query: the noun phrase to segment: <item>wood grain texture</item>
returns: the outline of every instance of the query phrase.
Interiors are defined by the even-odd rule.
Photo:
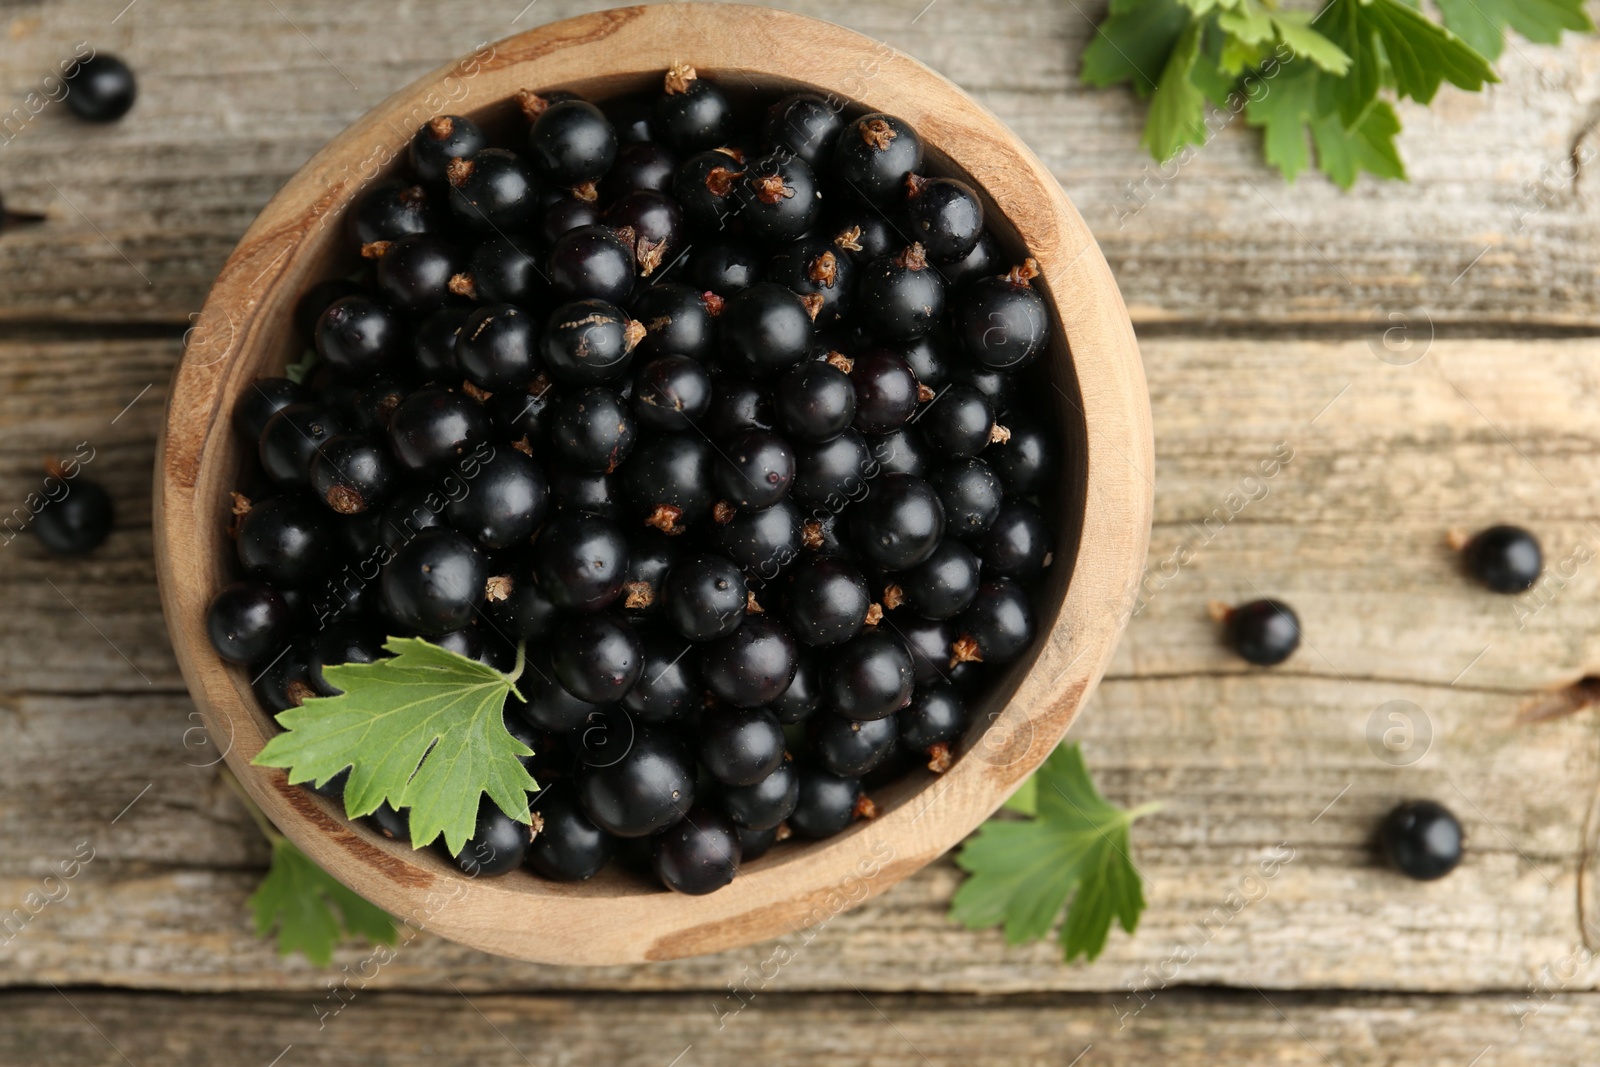
[[[1597,149],[1592,110],[1600,94],[1600,40],[1569,37],[1557,49],[1516,41],[1498,64],[1502,83],[1481,96],[1444,88],[1432,109],[1404,104],[1401,150],[1413,178],[1411,185],[1364,180],[1348,195],[1313,174],[1290,187],[1261,163],[1258,133],[1233,119],[1185,166],[1160,170],[1137,145],[1145,108],[1124,90],[1098,91],[1078,84],[1078,63],[1105,4],[964,2],[806,0],[783,5],[860,31],[929,64],[972,92],[1040,154],[1079,206],[1104,248],[1137,322],[1237,326],[1264,321],[1363,324],[1392,310],[1476,328],[1595,326],[1600,293],[1591,251],[1600,235],[1600,211],[1585,182]],[[265,202],[318,147],[391,91],[482,41],[606,5],[600,0],[545,0],[521,14],[516,4],[466,18],[448,6],[357,0],[332,6],[307,0],[241,7],[189,0],[139,7],[114,23],[97,3],[45,6],[34,0],[5,8],[13,32],[0,59],[0,99],[21,103],[78,40],[125,54],[142,72],[144,92],[129,120],[112,129],[84,128],[51,104],[0,149],[0,180],[14,206],[49,213],[49,224],[0,239],[0,269],[12,282],[0,294],[0,319],[181,322],[197,311],[227,253]]]

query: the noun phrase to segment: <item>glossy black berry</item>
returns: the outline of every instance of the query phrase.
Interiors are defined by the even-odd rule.
[[[113,527],[114,511],[110,496],[101,485],[80,476],[69,481],[67,496],[50,500],[35,516],[29,528],[47,551],[60,555],[75,555],[89,552],[104,542]]]
[[[821,299],[814,321],[820,326],[837,323],[852,310],[855,287],[855,265],[849,258],[833,249],[828,239],[821,237],[807,237],[785,246],[769,261],[766,278],[800,295]]]
[[[983,208],[977,194],[964,182],[951,178],[927,178],[908,174],[905,183],[905,211],[912,239],[924,246],[930,259],[940,263],[961,260],[974,250],[983,232]]]
[[[1444,877],[1458,866],[1463,856],[1463,832],[1460,823],[1449,810],[1434,802],[1424,800],[1404,803],[1390,811],[1379,828],[1379,841],[1388,862],[1404,875],[1417,880],[1434,880]]]
[[[891,341],[907,341],[928,333],[941,319],[945,304],[944,282],[927,260],[922,245],[914,244],[899,252],[872,261],[862,270],[856,296],[860,311],[868,328],[878,337]]]
[[[362,285],[350,279],[330,279],[316,284],[307,289],[297,302],[294,311],[295,334],[308,342],[313,341],[316,324],[325,310],[339,299],[362,292]]]
[[[449,523],[487,549],[502,549],[525,544],[542,523],[549,505],[549,484],[543,468],[527,455],[513,448],[500,447],[478,467],[465,494],[451,499],[445,510]]]
[[[326,512],[305,495],[286,494],[255,503],[239,522],[236,549],[240,562],[250,576],[278,587],[300,586],[320,578],[328,569],[332,561],[326,549],[332,528]],[[84,483],[74,483],[74,491]]]
[[[1000,273],[1005,269],[1002,253],[990,232],[985,230],[968,254],[958,260],[942,263],[939,270],[951,289],[962,286],[971,280]]]
[[[1532,587],[1538,580],[1542,570],[1542,550],[1535,536],[1523,528],[1507,525],[1496,525],[1488,528],[1471,537],[1462,552],[1467,572],[1492,591],[1509,594],[1521,592]]]
[[[709,690],[720,699],[737,707],[749,708],[768,703],[783,693],[790,683],[797,668],[798,647],[792,635],[778,622],[762,614],[751,614],[730,634],[707,644],[701,654],[700,672]]]
[[[784,595],[785,617],[799,640],[811,646],[839,645],[861,633],[872,601],[865,578],[854,565],[836,558],[822,556],[803,559],[790,572]]]
[[[652,360],[641,367],[636,374],[631,402],[632,408],[640,423],[651,429],[668,431],[689,429],[710,407],[714,383],[700,361],[685,355],[666,355]]]
[[[915,682],[918,687],[949,678],[952,669],[950,663],[955,632],[954,625],[951,621],[924,618],[905,608],[887,612],[881,627],[901,640],[911,655]]]
[[[390,420],[388,435],[391,450],[404,467],[414,472],[421,472],[453,463],[488,440],[491,433],[491,421],[481,405],[464,394],[439,388],[425,388],[412,393],[396,408]]]
[[[673,891],[689,895],[708,894],[730,883],[737,873],[741,859],[740,841],[735,825],[721,812],[703,807],[690,811],[683,820],[660,832],[652,843],[653,868],[663,884]]]
[[[747,829],[763,830],[773,828],[791,815],[798,803],[800,773],[793,759],[785,753],[778,763],[766,776],[755,782],[744,785],[725,785],[720,792],[720,805],[737,826]]]
[[[481,798],[472,836],[460,852],[451,856],[458,868],[469,877],[494,877],[506,874],[522,865],[530,843],[531,826],[508,815],[492,800],[486,796]]]
[[[258,442],[267,423],[277,412],[290,405],[308,400],[310,395],[302,385],[287,378],[272,377],[255,380],[242,390],[232,412],[232,425],[241,439],[251,444]]]
[[[583,100],[567,100],[550,104],[534,121],[528,135],[528,158],[540,175],[551,185],[569,187],[598,181],[611,166],[617,155],[618,141],[611,123],[598,107]]]
[[[898,739],[897,721],[893,716],[872,720],[855,720],[832,714],[815,715],[807,721],[806,735],[818,762],[825,770],[837,775],[853,778],[859,777],[878,767],[895,747]]]
[[[778,840],[778,827],[774,827],[763,830],[756,830],[736,825],[736,830],[741,848],[741,864],[746,865],[766,854]]]
[[[310,682],[310,643],[303,640],[294,640],[252,679],[252,690],[267,712],[272,714],[302,705],[305,700],[317,694]],[[338,796],[342,796],[342,780]]]
[[[569,230],[557,239],[547,260],[547,273],[551,283],[560,293],[572,300],[593,299],[615,304],[626,303],[634,290],[636,275],[634,247],[605,225],[588,225]]]
[[[896,349],[912,369],[919,383],[938,391],[942,390],[950,379],[953,368],[959,363],[967,363],[958,343],[947,331],[936,329],[924,335],[898,345]]]
[[[814,169],[829,160],[835,143],[844,124],[839,105],[816,93],[796,93],[780,99],[768,108],[762,129],[763,139],[772,147],[783,149],[802,160]]]
[[[541,590],[548,599],[558,607],[587,612],[596,611],[614,602],[622,593],[628,565],[628,544],[616,522],[599,516],[564,512],[555,514],[542,528],[534,545],[533,572]]]
[[[694,762],[674,735],[654,727],[639,726],[625,756],[603,766],[587,763],[581,765],[576,778],[579,801],[591,821],[604,831],[625,838],[645,837],[678,821],[693,805],[696,796]]]
[[[683,64],[675,64],[664,79],[665,93],[657,100],[654,125],[663,139],[672,147],[684,154],[714,147],[725,142],[731,131],[733,112],[731,102],[718,86],[698,76],[694,68]]]
[[[425,182],[442,183],[447,180],[447,169],[453,160],[471,157],[489,145],[488,139],[477,125],[469,119],[460,116],[440,115],[421,125],[413,136],[409,146],[409,158],[412,170]]]
[[[614,520],[620,518],[623,510],[620,499],[620,487],[615,476],[604,472],[582,472],[558,465],[550,473],[550,498],[553,507],[566,511],[583,512],[606,517]]]
[[[563,305],[554,311],[546,324],[541,349],[547,373],[556,381],[574,385],[599,384],[621,378],[629,367],[632,353],[645,332],[643,326],[617,307],[600,299],[585,299]]]
[[[727,635],[739,628],[746,615],[747,591],[744,576],[740,568],[727,558],[713,555],[696,555],[680,561],[667,573],[663,587],[666,620],[682,636],[693,641],[707,641]]]
[[[251,664],[262,663],[281,652],[289,642],[293,619],[289,605],[278,591],[266,584],[254,581],[242,581],[226,586],[212,601],[207,612],[207,632],[213,648],[221,658],[235,664]]]
[[[644,289],[631,306],[632,315],[645,327],[645,333],[638,344],[638,355],[651,358],[670,355],[704,358],[713,355],[716,318],[711,312],[706,294],[685,285],[661,281]]]
[[[365,248],[363,253],[376,259],[375,280],[378,292],[389,306],[410,313],[429,312],[452,297],[452,281],[464,266],[456,248],[435,234],[410,234],[393,242]]]
[[[942,466],[931,475],[930,482],[938,494],[945,514],[948,534],[975,543],[995,522],[1003,505],[1005,488],[1001,480],[984,459],[968,458],[953,461]]]
[[[983,458],[1001,480],[1006,493],[1019,496],[1033,495],[1046,489],[1057,475],[1059,446],[1057,432],[1043,420],[1024,411],[1014,411],[1005,417],[1006,439],[991,444],[985,451]]]
[[[390,180],[376,184],[361,195],[351,215],[351,227],[358,247],[376,242],[397,240],[407,235],[425,232],[439,228],[439,213],[424,187],[399,180]]]
[[[549,426],[550,443],[560,460],[575,470],[594,473],[608,473],[615,470],[629,455],[637,438],[637,428],[628,406],[613,390],[603,386],[560,391],[552,403]]]
[[[1230,610],[1226,619],[1226,633],[1228,642],[1241,657],[1253,664],[1271,666],[1281,663],[1295,651],[1300,641],[1300,626],[1297,616],[1289,606],[1279,601],[1264,599],[1251,602]]]
[[[662,616],[665,606],[663,589],[667,572],[686,555],[682,539],[646,528],[636,532],[630,540],[629,561],[624,589],[625,594],[624,607],[628,611],[647,616]]]
[[[346,420],[318,402],[292,404],[281,409],[267,423],[259,439],[258,454],[262,468],[272,481],[285,486],[309,485],[311,464],[318,450],[324,442],[347,429]]]
[[[367,822],[379,833],[386,838],[410,844],[409,819],[409,807],[396,810],[386,800],[367,818]]]
[[[984,580],[970,608],[955,620],[956,642],[971,641],[984,664],[1005,663],[1015,658],[1031,644],[1036,631],[1032,606],[1023,588],[1012,580],[1003,577]]]
[[[636,141],[620,145],[613,165],[600,182],[601,199],[614,203],[630,192],[640,190],[670,192],[678,166],[678,160],[674,153],[663,145],[652,141]]]
[[[384,504],[396,487],[399,475],[390,451],[384,443],[362,434],[341,434],[330,438],[320,446],[310,466],[310,479],[314,493],[332,510],[343,515],[353,515]]]
[[[446,174],[450,189],[450,206],[457,218],[473,229],[489,232],[508,233],[526,226],[535,218],[540,206],[540,185],[532,169],[514,153],[498,148],[487,148],[467,158],[453,160],[447,165]]]
[[[1028,500],[1012,499],[1005,503],[995,521],[977,544],[985,575],[996,575],[1027,581],[1037,576],[1048,564],[1054,545],[1049,526],[1039,508]]]
[[[137,93],[136,79],[128,65],[118,58],[107,54],[96,54],[78,63],[65,77],[67,89],[66,101],[70,110],[81,119],[94,122],[111,122],[122,118],[133,106]]]
[[[409,342],[403,322],[398,315],[387,306],[366,296],[355,295],[343,298],[331,305],[318,320],[315,336],[316,350],[329,366],[349,376],[371,374],[398,359],[407,351]]]
[[[557,680],[548,652],[531,656],[519,686],[527,699],[526,705],[512,702],[507,706],[515,707],[529,724],[539,729],[565,735],[586,729],[594,716],[603,711],[599,706],[574,696]],[[628,740],[630,733],[620,740]]]
[[[523,568],[511,574],[496,576],[507,580],[497,582],[492,579],[485,610],[493,629],[511,641],[543,642],[553,634],[560,618],[560,611],[544,594],[527,569]]]
[[[837,437],[809,448],[796,450],[796,477],[791,492],[797,502],[804,507],[836,512],[866,493],[868,480],[877,473],[877,467],[864,438],[854,430],[846,430]]]
[[[1038,273],[1030,259],[1025,265],[1000,276],[989,276],[973,281],[963,289],[955,310],[956,329],[966,352],[980,365],[996,370],[1006,370],[1023,365],[1042,351],[1048,336],[1049,318],[1044,300],[1030,282]]]
[[[989,399],[972,386],[952,383],[941,389],[917,418],[917,426],[926,441],[945,456],[959,458],[975,456],[989,445],[994,425],[994,413]]]
[[[855,356],[849,374],[855,393],[854,428],[866,434],[879,434],[889,432],[903,425],[915,412],[919,399],[919,384],[906,361],[896,353],[885,349],[870,349]]]
[[[691,282],[696,288],[709,291],[726,298],[762,279],[766,257],[750,244],[738,238],[723,238],[698,244],[689,256],[688,275]]]
[[[897,713],[897,723],[901,742],[910,751],[926,754],[934,745],[952,745],[961,735],[966,725],[967,715],[965,704],[955,687],[942,681],[918,685],[910,704]]]
[[[738,374],[723,372],[713,377],[713,389],[711,402],[700,425],[703,432],[715,440],[751,430],[769,430],[776,427],[770,391],[748,378]]]
[[[351,408],[358,428],[367,433],[381,435],[385,433],[394,411],[409,392],[409,387],[397,379],[386,375],[380,374],[368,379],[367,383],[357,390]]]
[[[882,209],[861,205],[851,207],[831,221],[824,230],[833,248],[859,267],[904,247],[904,238],[889,221]]]
[[[549,252],[565,234],[580,228],[595,226],[602,222],[603,215],[598,205],[594,202],[568,194],[557,197],[545,206],[533,231],[543,249]],[[542,284],[545,279],[541,272],[539,279]]]
[[[882,204],[891,202],[901,195],[906,176],[921,168],[923,152],[920,140],[910,124],[893,116],[873,112],[856,119],[839,134],[833,154],[833,169],[836,178],[844,188],[870,201]]]
[[[725,229],[737,214],[741,201],[737,190],[745,172],[743,160],[725,149],[700,152],[690,157],[679,169],[673,180],[672,193],[690,223],[702,231],[715,232]],[[711,288],[729,295],[717,286],[702,282]],[[723,257],[728,258],[733,250],[725,247]]]
[[[763,508],[771,506],[786,496],[793,482],[795,471],[795,459],[793,451],[782,437],[763,431],[750,431],[722,442],[718,447],[713,469],[714,486],[721,499],[739,508]]]
[[[1018,386],[1018,376],[1010,371],[992,369],[964,356],[964,349],[963,356],[950,367],[950,381],[962,384],[971,385],[988,398],[997,418],[1007,418],[1014,404]]]
[[[713,527],[710,539],[715,548],[730,558],[754,580],[765,581],[773,579],[800,555],[803,545],[803,519],[800,511],[791,499],[785,498],[769,507],[757,509],[736,509],[732,518]]]
[[[910,654],[904,643],[891,633],[876,629],[863,632],[827,657],[823,675],[824,700],[833,711],[850,719],[873,720],[892,715],[910,701],[914,682],[914,669]]]
[[[425,381],[437,384],[454,384],[462,378],[456,361],[455,350],[460,329],[470,313],[470,308],[450,307],[440,310],[429,316],[417,327],[413,342],[413,350],[416,369],[423,375]]]
[[[796,155],[780,152],[750,161],[738,183],[739,218],[749,233],[760,240],[777,243],[794,241],[809,232],[817,220],[821,207],[820,195],[810,166]]]
[[[990,572],[986,562],[980,567],[979,557],[957,539],[946,536],[926,561],[897,575],[895,584],[901,589],[904,604],[918,614],[935,619],[953,618],[970,606],[976,596],[980,581],[980,568],[986,576]]]
[[[793,439],[809,443],[822,443],[838,436],[854,421],[856,408],[856,388],[849,375],[828,361],[806,360],[787,371],[773,390],[773,402],[776,416],[784,431]]]
[[[730,786],[751,786],[770,775],[784,761],[785,741],[781,725],[771,712],[761,708],[717,707],[707,710],[700,720],[698,756],[701,764],[718,781]]]
[[[636,517],[648,525],[667,533],[677,533],[710,513],[714,499],[712,480],[713,448],[701,435],[691,432],[666,434],[641,442],[622,471],[624,489]]]
[[[663,193],[651,190],[636,190],[622,198],[605,215],[606,224],[634,249],[634,256],[639,275],[648,279],[671,266],[684,244],[683,212],[675,200]]]
[[[530,241],[495,235],[484,239],[472,252],[467,267],[474,299],[486,304],[514,304],[524,308],[541,306],[549,290],[537,255]]]
[[[802,838],[821,839],[833,836],[847,828],[855,819],[858,806],[863,796],[859,780],[834,774],[818,767],[805,767],[800,772],[797,806],[787,821],[794,834]]]
[[[938,495],[929,483],[912,475],[889,474],[877,481],[865,500],[852,509],[849,517],[852,542],[867,560],[887,570],[896,571],[912,567],[931,557],[943,534],[945,523],[944,511]]]
[[[593,876],[610,860],[615,848],[614,839],[595,825],[584,812],[571,785],[563,782],[548,785],[533,796],[532,809],[542,823],[527,851],[527,866],[545,879],[567,882],[583,881]]]
[[[475,385],[490,392],[527,385],[532,382],[540,368],[537,352],[539,340],[537,324],[530,314],[512,304],[495,304],[476,309],[465,321],[457,334],[456,361],[462,373]]]
[[[651,627],[641,633],[642,669],[638,680],[622,699],[623,706],[639,723],[660,724],[681,720],[702,703],[703,691],[691,645],[674,634]]]
[[[597,704],[608,704],[620,701],[639,678],[643,667],[643,649],[638,636],[631,625],[619,616],[608,612],[596,612],[577,617],[561,627],[551,644],[551,665],[561,685],[581,700]]]
[[[873,435],[868,440],[868,446],[880,476],[886,474],[908,474],[927,480],[938,467],[938,456],[928,444],[914,421],[888,433]]]
[[[488,570],[482,550],[460,533],[443,527],[423,531],[398,549],[383,569],[381,583],[385,609],[393,622],[425,635],[437,635],[460,629],[472,621],[484,599]]]
[[[744,289],[727,300],[720,319],[723,360],[728,369],[759,379],[773,377],[805,357],[811,344],[813,327],[811,315],[801,297],[775,283],[761,282]]]

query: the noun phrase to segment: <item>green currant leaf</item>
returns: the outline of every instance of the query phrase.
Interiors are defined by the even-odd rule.
[[[1445,80],[1468,91],[1478,91],[1486,84],[1498,81],[1484,58],[1447,29],[1434,24],[1423,13],[1397,0],[1334,0],[1311,24],[1351,58],[1354,66],[1348,78],[1329,82],[1346,129],[1356,127],[1375,96],[1382,77],[1380,66],[1391,76],[1396,93],[1427,105]],[[1381,44],[1382,63],[1377,50]]]
[[[384,648],[394,656],[371,663],[325,667],[324,675],[342,694],[311,699],[276,716],[287,731],[271,739],[253,763],[287,769],[290,783],[325,782],[345,768],[352,768],[344,793],[347,814],[353,819],[371,813],[386,801],[397,809],[410,807],[409,826],[414,849],[426,846],[442,833],[448,850],[458,854],[473,832],[481,794],[487,793],[508,816],[529,823],[527,793],[539,788],[518,759],[533,753],[505,729],[503,714],[508,694],[523,699],[514,686],[515,677],[417,638],[390,638]]]
[[[1309,63],[1301,61],[1284,65],[1268,84],[1267,91],[1246,105],[1247,124],[1263,129],[1263,151],[1266,162],[1280,170],[1286,181],[1293,182],[1311,163],[1306,127],[1317,114],[1318,70]]]
[[[298,950],[318,966],[327,966],[338,943],[346,936],[363,938],[374,943],[394,945],[398,933],[391,917],[331,877],[285,837],[275,836],[272,841],[272,860],[269,872],[248,900],[258,937],[266,937],[276,928],[279,955],[287,956]]]
[[[1108,803],[1096,791],[1077,744],[1057,748],[1035,774],[1038,815],[1029,820],[995,819],[984,824],[959,852],[956,864],[970,874],[952,900],[950,918],[974,929],[1001,925],[1008,945],[1046,938],[1064,907],[1068,910],[1058,936],[1067,962],[1081,955],[1091,961],[1102,952],[1113,920],[1133,934],[1145,905],[1140,877],[1129,857],[1129,828],[1135,820],[1156,810],[1156,805],[1126,811]]]
[[[1351,58],[1329,39],[1311,27],[1309,14],[1302,12],[1281,12],[1273,15],[1272,20],[1279,39],[1294,53],[1294,57],[1302,57],[1330,74],[1345,75],[1351,66]]]
[[[1191,14],[1175,0],[1118,0],[1112,4],[1109,16],[1099,24],[1096,34],[1084,51],[1080,76],[1086,84],[1101,87],[1127,83],[1133,86],[1138,96],[1146,97],[1155,91],[1157,80],[1178,40],[1191,20]]]
[[[1319,117],[1310,124],[1317,151],[1319,169],[1344,189],[1350,188],[1362,170],[1383,178],[1405,180],[1406,172],[1394,141],[1401,128],[1398,118],[1389,103],[1376,101],[1355,128],[1347,129],[1336,115]]]
[[[1164,163],[1186,144],[1202,144],[1206,137],[1204,118],[1205,97],[1190,78],[1198,57],[1203,23],[1193,22],[1183,32],[1168,58],[1151,101],[1142,143],[1155,159]]]
[[[1497,59],[1503,51],[1507,27],[1535,43],[1556,44],[1563,31],[1588,32],[1595,28],[1584,8],[1584,0],[1438,0],[1438,6],[1445,26],[1480,54],[1491,60]]]

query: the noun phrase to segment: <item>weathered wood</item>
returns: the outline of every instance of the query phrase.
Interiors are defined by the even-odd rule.
[[[797,997],[755,996],[741,1012],[718,1020],[713,1009],[738,1005],[702,995],[647,998],[467,995],[435,997],[341,991],[322,1001],[306,996],[234,997],[154,997],[80,990],[15,993],[1,997],[0,1060],[39,1067],[226,1064],[342,1065],[355,1062],[411,1067],[490,1063],[604,1063],[636,1067],[751,1063],[787,1067],[824,1062],[893,1067],[911,1063],[960,1066],[1059,1067],[1070,1063],[1188,1067],[1220,1063],[1282,1067],[1415,1067],[1459,1067],[1477,1058],[1505,1067],[1590,1063],[1600,1032],[1594,995],[1558,995],[1526,1004],[1486,997],[1410,997],[1168,993],[1125,1021],[1113,997],[972,998],[846,994]]]
[[[1597,149],[1592,118],[1600,40],[1568,37],[1558,49],[1516,42],[1498,63],[1502,83],[1481,96],[1444,88],[1432,109],[1403,104],[1401,149],[1414,180],[1408,185],[1364,180],[1348,195],[1313,174],[1288,187],[1261,162],[1258,133],[1235,117],[1186,166],[1158,168],[1137,145],[1146,107],[1124,90],[1092,90],[1077,83],[1078,62],[1105,4],[926,3],[922,0],[816,0],[804,11],[861,31],[932,65],[972,92],[1041,154],[1094,228],[1138,322],[1241,323],[1268,321],[1367,323],[1375,312],[1419,306],[1438,323],[1594,326],[1600,306],[1591,252],[1600,236],[1600,205],[1584,195],[1568,164],[1576,154],[1586,172]],[[502,22],[462,20],[446,5],[414,5],[399,19],[384,0],[355,0],[332,7],[305,1],[233,8],[199,0],[136,6],[113,25],[97,5],[13,6],[6,52],[0,59],[0,99],[20,104],[78,40],[123,53],[139,68],[143,92],[134,113],[111,130],[73,123],[52,103],[0,149],[0,187],[14,207],[48,212],[49,223],[0,238],[0,319],[180,322],[198,310],[224,258],[257,211],[313,151],[390,92],[486,39],[606,5],[600,0],[547,0]]]

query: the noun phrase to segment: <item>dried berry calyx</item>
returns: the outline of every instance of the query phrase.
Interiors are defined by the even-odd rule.
[[[468,181],[475,169],[474,164],[470,158],[457,158],[451,160],[446,169],[446,178],[450,185],[459,188]]]
[[[440,115],[429,121],[426,125],[429,132],[435,139],[444,140],[448,138],[454,133],[455,127],[454,119],[447,115]]]
[[[996,423],[991,427],[989,439],[991,443],[1005,444],[1009,442],[1011,438],[1011,431],[1005,426]]]
[[[853,369],[854,365],[853,360],[838,351],[830,351],[825,358],[826,363],[848,375]]]
[[[1024,287],[1029,287],[1032,280],[1039,277],[1040,273],[1037,261],[1030,257],[1025,259],[1023,263],[1010,269],[1004,276],[1006,281],[1013,285]]]
[[[515,98],[525,118],[531,122],[539,118],[550,106],[551,101],[534,91],[527,89],[522,89],[515,94]]]
[[[629,319],[624,328],[624,341],[626,350],[630,351],[646,338],[648,332],[647,328],[640,321]]]
[[[898,135],[891,123],[884,119],[878,118],[863,123],[860,128],[863,141],[872,148],[879,151],[886,150]]]
[[[781,200],[792,199],[795,195],[795,190],[786,184],[780,174],[771,174],[756,177],[751,183],[758,200],[767,204],[774,204]]]
[[[650,582],[642,581],[625,582],[624,589],[625,596],[624,603],[624,608],[634,610],[642,610],[650,607],[655,601],[655,590]]]
[[[928,758],[927,769],[936,774],[941,774],[948,770],[953,762],[953,755],[949,745],[941,742],[930,746],[927,752]]]
[[[863,232],[859,226],[850,226],[839,233],[833,240],[834,245],[844,251],[859,252],[863,250],[860,240]]]
[[[952,669],[962,663],[980,663],[984,660],[981,651],[976,640],[969,636],[963,635],[952,642],[949,665]]]
[[[908,270],[917,271],[927,269],[928,264],[924,247],[919,243],[913,243],[899,254],[895,260],[898,265]]]
[[[646,525],[671,535],[681,534],[687,528],[679,524],[683,514],[681,509],[673,505],[667,504],[661,504],[654,507],[645,520]]]
[[[807,269],[807,277],[813,282],[828,288],[833,288],[838,278],[838,263],[837,258],[832,251],[825,251],[814,259]]]
[[[813,293],[801,296],[800,299],[810,318],[815,321],[825,303],[825,298],[820,294]]]
[[[727,501],[723,500],[715,503],[712,512],[713,520],[719,524],[726,524],[732,521],[737,513],[735,507]]]
[[[359,251],[363,258],[372,259],[381,259],[390,250],[392,242],[385,241],[366,242]]]
[[[450,278],[446,288],[454,295],[460,296],[470,300],[476,300],[478,295],[475,281],[469,273],[456,273]]]
[[[664,78],[664,89],[667,94],[672,95],[681,94],[688,91],[692,82],[696,80],[698,76],[694,67],[684,63],[673,63]]]
[[[736,171],[727,167],[717,166],[712,168],[706,173],[705,184],[707,189],[713,196],[722,197],[727,196],[732,190],[735,181],[744,175],[744,171]]]
[[[506,600],[511,594],[514,589],[514,579],[509,575],[496,575],[487,579],[485,586],[485,599],[490,602],[500,602]]]

